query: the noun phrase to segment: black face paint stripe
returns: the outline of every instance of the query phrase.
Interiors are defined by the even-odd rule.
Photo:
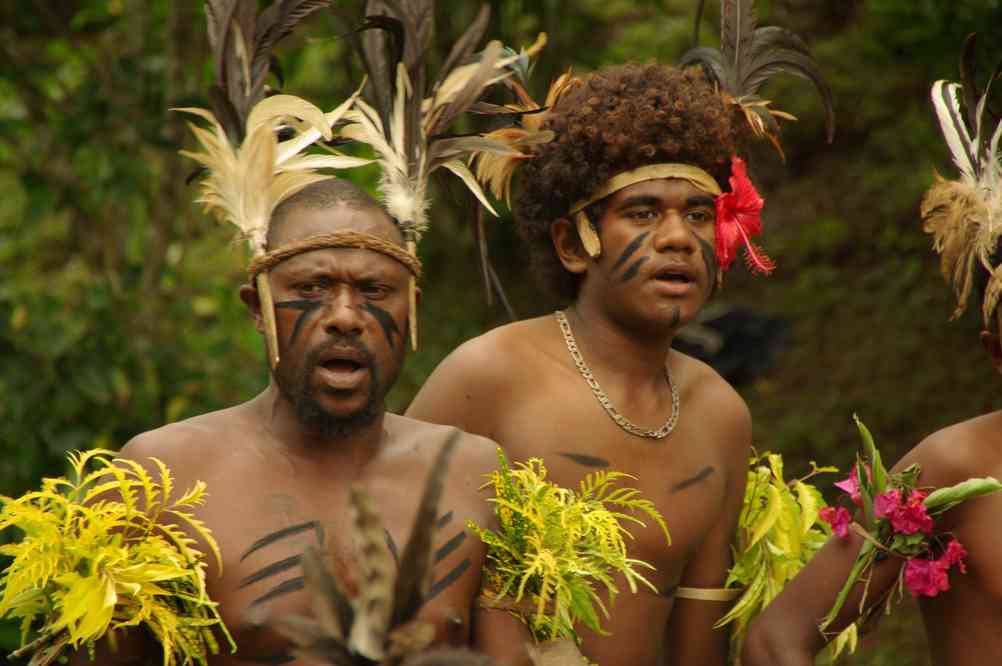
[[[275,304],[276,308],[301,310],[300,314],[296,320],[289,342],[290,345],[294,343],[307,320],[317,312],[323,304],[323,301],[305,300],[296,300],[294,301],[285,301]]]
[[[240,557],[241,562],[254,552],[287,537],[309,530],[314,530],[319,544],[324,544],[324,528],[319,522],[314,520],[282,528],[263,537],[254,542],[245,553]]]
[[[439,517],[436,524],[436,528],[440,529],[446,525],[452,520],[453,516],[453,511],[451,510]]]
[[[430,601],[458,579],[471,565],[470,559],[466,558],[458,565],[442,578],[437,581],[430,587],[428,592],[424,599],[424,603]]]
[[[389,312],[380,307],[370,303],[366,303],[361,306],[374,317],[380,325],[386,337],[391,348],[395,348],[396,344],[396,340],[400,335],[400,330],[392,316]]]
[[[604,459],[587,455],[567,452],[557,454],[585,467],[605,468],[609,467],[610,463]]]
[[[625,283],[635,277],[641,267],[650,257],[644,256],[636,260],[623,274],[620,281]]]
[[[461,531],[451,538],[444,544],[440,548],[435,551],[434,558],[434,563],[436,564],[440,562],[457,549],[465,540],[467,535],[465,531]]]
[[[671,493],[679,492],[688,488],[704,480],[716,471],[713,466],[706,466],[695,475],[676,484],[671,489]]]
[[[674,306],[672,313],[672,319],[670,323],[670,328],[675,328],[679,325],[681,316],[681,310],[679,306]]]
[[[384,528],[385,538],[388,547],[394,560],[398,567],[400,563],[399,560],[399,551],[395,542],[392,536],[389,531]]]
[[[259,605],[275,598],[295,591],[302,590],[305,586],[305,581],[304,577],[297,577],[281,582],[263,595],[257,598],[251,602],[251,606]]]
[[[611,269],[611,273],[615,272],[628,261],[631,256],[635,253],[646,238],[650,235],[651,231],[646,231],[635,237],[625,248]]]
[[[295,555],[273,563],[268,565],[249,575],[240,581],[239,587],[242,588],[277,574],[293,568],[299,565],[301,560],[301,556]]]
[[[238,660],[249,663],[260,664],[267,666],[281,666],[285,664],[289,664],[295,661],[296,657],[290,654],[280,654],[256,657],[239,657]]]
[[[719,267],[714,246],[702,237],[696,235],[697,240],[701,248],[701,252],[707,275],[708,284],[707,289],[707,294],[710,295],[715,291]]]

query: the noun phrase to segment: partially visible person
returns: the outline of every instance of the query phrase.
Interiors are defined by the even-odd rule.
[[[951,182],[938,177],[924,198],[921,211],[926,231],[934,235],[934,248],[940,253],[943,272],[958,294],[957,316],[962,313],[971,292],[980,295],[983,324],[980,340],[995,371],[1002,374],[1002,311],[998,307],[1002,284],[1002,186],[998,144],[989,144],[990,136],[1000,137],[1002,123],[991,133],[989,116],[983,115],[981,132],[966,126],[959,102],[960,85],[940,81],[933,86],[933,102],[962,178]],[[941,666],[977,666],[1002,663],[1002,542],[997,538],[998,516],[1002,514],[1002,496],[998,493],[964,503],[944,514],[933,534],[957,540],[966,551],[964,573],[950,575],[946,591],[940,586],[930,590],[935,596],[918,597],[934,665]],[[827,634],[819,631],[820,620],[832,609],[862,546],[863,538],[851,530],[845,539],[833,537],[751,626],[742,656],[745,666],[808,666],[827,641],[859,617],[864,584],[855,585]],[[950,486],[973,477],[1002,477],[1002,411],[996,411],[945,428],[929,436],[897,462],[893,471],[901,471],[916,463],[922,468],[919,485],[929,489]],[[878,559],[866,584],[868,601],[879,600],[899,582],[903,560],[893,557]],[[975,90],[969,89],[969,100],[978,98]]]

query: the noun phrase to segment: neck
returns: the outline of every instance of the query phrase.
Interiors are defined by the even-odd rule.
[[[605,311],[586,300],[579,299],[566,313],[574,335],[589,365],[593,367],[600,367],[634,381],[653,381],[659,384],[664,382],[664,366],[676,331],[646,330],[641,326],[632,326],[614,319]]]
[[[325,435],[305,427],[298,417],[292,403],[285,397],[272,379],[266,390],[254,399],[252,407],[262,420],[264,429],[273,437],[267,439],[270,444],[295,457],[336,463],[340,466],[358,469],[374,458],[383,442],[385,410],[381,412],[371,423],[360,426],[349,434],[338,436]]]

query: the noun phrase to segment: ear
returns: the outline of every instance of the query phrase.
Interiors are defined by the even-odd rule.
[[[587,270],[589,264],[592,260],[588,255],[581,242],[574,223],[566,218],[559,218],[550,226],[550,234],[554,247],[559,259],[566,270],[576,274],[584,274]]]
[[[980,339],[982,344],[991,358],[993,365],[1000,374],[1002,374],[1002,342],[998,333],[992,333],[987,330],[983,330],[980,334]]]
[[[256,288],[250,284],[244,284],[240,289],[239,294],[241,299],[247,307],[250,314],[254,322],[256,330],[260,333],[264,333],[264,325],[263,318],[261,314],[261,305],[259,296]]]

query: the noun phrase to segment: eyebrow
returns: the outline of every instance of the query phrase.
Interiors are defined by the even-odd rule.
[[[686,206],[690,208],[703,206],[712,207],[715,205],[715,199],[707,195],[696,195],[688,198],[686,201]]]
[[[635,206],[657,206],[661,204],[661,199],[658,197],[650,195],[635,195],[624,198],[616,207],[619,209],[623,209]]]

